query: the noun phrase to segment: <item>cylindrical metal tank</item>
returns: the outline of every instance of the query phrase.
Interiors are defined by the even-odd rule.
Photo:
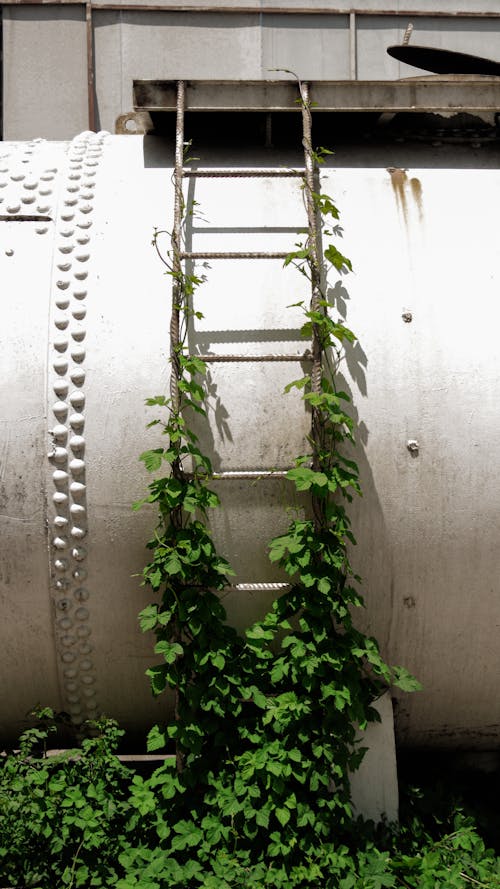
[[[159,440],[143,400],[167,390],[170,280],[151,246],[152,230],[172,227],[172,146],[158,138],[84,133],[70,143],[3,143],[0,149],[1,410],[0,419],[0,599],[2,607],[0,659],[0,737],[12,737],[36,702],[68,710],[77,721],[104,711],[132,730],[145,728],[169,709],[164,699],[154,703],[144,671],[152,660],[153,639],[138,632],[137,613],[151,597],[139,584],[154,513],[132,513],[130,504],[144,494],[149,479],[137,457]],[[401,699],[396,723],[401,743],[489,748],[500,739],[500,669],[497,656],[500,622],[499,410],[500,366],[498,351],[500,260],[495,216],[500,196],[500,172],[476,154],[458,165],[456,156],[407,155],[402,147],[392,168],[388,154],[350,150],[324,170],[322,190],[334,196],[342,213],[342,250],[353,260],[354,274],[332,283],[332,295],[360,341],[347,350],[343,373],[354,400],[364,496],[352,509],[358,544],[352,560],[364,579],[364,626],[378,636],[389,662],[402,663],[420,678],[425,691]],[[298,363],[210,365],[210,430],[199,432],[217,470],[285,468],[306,448],[308,418],[297,394],[281,395],[285,383],[304,374]],[[300,310],[285,308],[308,295],[305,279],[279,262],[215,261],[197,270],[208,278],[195,298],[204,316],[189,336],[193,352],[302,354]],[[299,180],[188,180],[187,250],[286,250],[300,240],[305,217]],[[292,494],[286,480],[215,481],[224,505],[211,522],[220,548],[236,569],[239,584],[283,579],[266,558],[266,541],[285,527]],[[231,590],[223,598],[230,618],[241,628],[264,610],[269,593]],[[269,154],[214,152],[203,156],[203,166],[269,166]],[[301,164],[299,153],[278,152],[271,157],[276,167]]]

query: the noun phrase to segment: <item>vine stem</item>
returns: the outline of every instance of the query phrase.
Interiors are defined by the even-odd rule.
[[[172,310],[170,326],[170,347],[171,369],[170,385],[171,407],[173,415],[180,415],[180,400],[179,383],[181,376],[180,349],[180,315],[183,298],[181,249],[183,209],[184,205],[182,186],[183,182],[184,142],[185,82],[179,80],[177,88],[176,131],[174,182],[174,221],[171,240],[173,285],[172,292]],[[180,718],[180,694],[178,685],[176,685],[174,699],[174,718],[177,723]],[[172,462],[172,474],[180,479],[183,474],[181,461],[179,457]],[[180,644],[181,634],[178,619],[173,622],[172,633],[172,641]],[[183,756],[177,741],[176,743],[176,768],[179,774],[183,769]],[[172,523],[178,527],[182,527],[182,510],[174,510],[171,514]]]
[[[308,221],[308,250],[311,286],[311,300],[310,307],[313,312],[319,311],[322,296],[321,289],[321,272],[319,238],[318,210],[315,198],[315,185],[318,175],[318,168],[312,145],[312,120],[309,85],[298,80],[301,99],[305,175],[304,179],[306,208]],[[321,390],[323,363],[323,352],[319,328],[313,321],[312,330],[312,349],[311,392],[319,394]],[[313,405],[311,415],[311,438],[313,447],[312,466],[314,471],[320,471],[320,446],[322,434],[321,411]],[[313,497],[312,507],[317,531],[323,523],[323,505],[318,498]]]

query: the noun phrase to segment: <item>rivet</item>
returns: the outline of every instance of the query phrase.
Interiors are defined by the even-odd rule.
[[[85,588],[81,587],[74,591],[74,598],[79,602],[86,602],[89,598],[89,591]],[[88,617],[88,611],[87,614]]]
[[[86,536],[87,532],[86,529],[77,526],[73,526],[70,531],[70,534],[73,539],[82,539]]]
[[[411,311],[407,311],[405,310],[402,314],[402,318],[405,323],[411,323],[413,319],[412,313]]]
[[[419,444],[417,440],[410,439],[407,443],[407,449],[414,455],[418,454],[420,448]]]
[[[60,515],[56,515],[53,520],[53,524],[58,528],[62,528],[68,525],[68,519],[64,516]]]
[[[81,621],[86,621],[89,617],[89,611],[86,607],[81,607],[75,610],[75,618]]]
[[[77,670],[74,668],[68,668],[63,671],[64,678],[69,679],[73,679],[77,677]]]
[[[83,306],[77,306],[72,312],[72,316],[77,320],[82,320],[85,318],[86,314],[86,308]]]
[[[79,504],[72,504],[70,508],[70,513],[75,519],[79,519],[85,516],[86,512],[85,507]]]
[[[68,478],[68,474],[65,470],[58,469],[53,472],[52,478],[55,484],[62,484],[66,482]]]
[[[56,580],[55,584],[56,588],[59,592],[62,592],[68,589],[69,585],[69,580],[65,578],[61,578],[61,579]]]
[[[52,497],[53,501],[56,506],[61,506],[66,504],[68,500],[68,495],[63,492],[55,492]]]
[[[56,558],[54,562],[54,565],[57,570],[67,570],[69,564],[67,559],[63,558]]]
[[[54,318],[54,323],[57,328],[61,330],[63,330],[67,328],[69,321],[69,320],[66,316],[62,315],[59,315]]]
[[[54,403],[52,407],[52,410],[55,416],[59,419],[65,419],[68,412],[68,406],[65,401],[60,400]]]
[[[70,439],[69,443],[70,447],[74,453],[82,453],[85,448],[85,438],[80,435],[73,435]]]
[[[81,347],[74,347],[71,352],[71,357],[75,363],[81,363],[84,361],[86,354],[85,348]]]
[[[86,558],[87,552],[84,547],[75,547],[71,550],[71,554],[75,561],[82,561]],[[78,598],[77,594],[79,595],[83,595],[83,589],[75,591],[75,597]]]
[[[67,651],[63,653],[61,658],[64,663],[71,663],[75,661],[76,657],[75,653],[70,651]]]
[[[54,340],[53,345],[58,352],[62,353],[67,350],[68,342],[67,338],[63,337],[59,337]]]
[[[56,282],[56,287],[60,290],[65,290],[69,287],[70,281],[61,279]]]
[[[68,458],[68,452],[66,448],[60,447],[55,447],[52,454],[52,458],[55,462],[60,464],[66,462]]]
[[[73,481],[70,485],[70,490],[74,498],[82,497],[85,493],[86,488],[85,484],[79,482]]]
[[[57,263],[57,268],[61,271],[65,272],[70,270],[72,265],[71,262],[67,262]]]
[[[73,578],[78,581],[84,581],[87,577],[87,570],[82,567],[78,567],[80,568],[75,569],[72,574]]]
[[[9,257],[12,257],[14,254],[14,250],[11,248],[9,248],[5,250],[5,254]]]
[[[81,289],[73,291],[73,295],[77,300],[81,300],[86,298],[87,294],[87,290],[84,290]]]
[[[61,357],[56,359],[53,363],[53,368],[56,373],[60,375],[66,374],[68,367],[68,361],[63,357]]]
[[[82,683],[85,685],[93,685],[96,679],[92,676],[82,676]]]
[[[91,630],[89,626],[87,625],[81,625],[76,628],[76,633],[79,638],[88,638],[91,634]]]
[[[67,427],[62,424],[56,424],[50,432],[54,438],[58,440],[62,440],[66,438],[68,431]]]
[[[68,309],[69,305],[69,298],[63,296],[59,294],[57,294],[57,299],[56,297],[55,303],[56,307],[62,310]]]
[[[72,628],[73,624],[73,623],[70,618],[66,617],[64,617],[58,620],[58,626],[62,629],[66,631]]]
[[[7,211],[11,214],[17,214],[20,210],[20,204],[13,204],[8,206],[7,207]]]
[[[91,654],[93,650],[93,646],[88,642],[84,642],[78,645],[78,650],[80,654],[86,655]],[[82,678],[82,683],[83,681],[83,676]]]
[[[85,403],[85,396],[83,392],[79,391],[75,391],[70,394],[69,399],[70,403],[75,409],[82,410]]]
[[[75,475],[80,475],[84,473],[85,469],[85,461],[81,459],[73,458],[70,462],[69,466],[71,471]]]
[[[86,671],[91,670],[93,666],[93,662],[89,659],[86,659],[81,661],[80,665],[80,669]]]
[[[85,381],[85,371],[81,368],[75,368],[70,374],[70,378],[74,385],[78,386],[82,386]]]
[[[56,549],[62,550],[66,548],[67,548],[67,541],[65,538],[61,537],[58,536],[53,539],[53,544]]]
[[[55,380],[53,387],[54,394],[64,397],[67,395],[69,387],[68,383],[64,380]],[[63,404],[63,402],[58,402],[58,404]]]
[[[69,423],[72,429],[76,430],[80,430],[84,427],[85,419],[82,413],[72,413],[69,419]]]

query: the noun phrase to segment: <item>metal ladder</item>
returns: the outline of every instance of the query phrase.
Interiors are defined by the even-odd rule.
[[[170,332],[170,346],[171,368],[170,393],[173,409],[178,410],[180,369],[177,350],[180,333],[180,280],[183,260],[231,260],[246,259],[265,260],[286,259],[289,252],[188,252],[183,249],[182,238],[183,180],[189,178],[301,178],[304,182],[305,201],[307,216],[307,238],[311,276],[311,310],[316,311],[320,308],[321,292],[321,264],[320,260],[318,216],[315,200],[317,170],[311,140],[310,84],[298,83],[302,114],[304,168],[299,170],[252,169],[241,171],[233,171],[217,169],[203,170],[189,170],[184,165],[184,121],[186,106],[185,81],[178,81],[177,86],[174,185],[174,221],[171,240],[173,281]],[[322,366],[322,346],[316,327],[313,323],[311,348],[301,355],[280,354],[276,355],[196,355],[206,363],[245,362],[279,362],[307,360],[311,362],[311,390],[318,393],[321,388]],[[287,471],[264,468],[260,470],[243,470],[218,472],[213,474],[213,479],[250,479],[286,477]],[[237,583],[234,588],[241,591],[266,590],[283,590],[289,588],[288,583]],[[314,444],[317,440],[318,422],[318,412],[313,406],[311,421],[311,438],[313,442],[313,457],[312,468],[318,468]]]

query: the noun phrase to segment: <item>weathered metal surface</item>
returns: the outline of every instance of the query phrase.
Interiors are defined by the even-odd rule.
[[[479,77],[473,80],[441,79],[436,80],[380,81],[341,81],[312,83],[310,90],[314,113],[348,111],[406,112],[497,111],[500,107],[500,77]],[[270,82],[241,82],[236,85],[232,82],[188,82],[186,92],[186,109],[190,111],[233,111],[242,110],[255,111],[298,112],[296,83]],[[136,109],[154,112],[175,110],[175,83],[162,81],[134,81],[134,105]]]
[[[43,214],[58,222],[0,223],[0,263],[4,292],[0,362],[3,412],[0,424],[0,592],[2,611],[0,734],[15,733],[32,703],[42,701],[62,709],[66,693],[79,694],[87,684],[69,675],[62,678],[78,688],[59,688],[56,659],[72,648],[76,627],[91,628],[92,668],[81,673],[96,676],[99,706],[132,729],[158,719],[144,671],[151,661],[151,639],[139,634],[136,615],[149,598],[136,577],[148,556],[143,549],[155,519],[149,511],[133,514],[129,504],[143,495],[148,479],[136,455],[156,442],[155,431],[143,429],[154,413],[144,407],[144,398],[168,390],[168,284],[149,244],[154,225],[172,226],[173,187],[163,141],[152,137],[107,138],[98,166],[72,172],[69,180],[65,145],[3,145],[0,178],[3,215],[22,215],[16,206],[51,206]],[[334,195],[342,212],[343,250],[353,261],[356,274],[341,280],[333,293],[360,343],[348,351],[343,384],[351,389],[360,430],[358,455],[365,497],[352,508],[358,545],[353,562],[364,579],[366,628],[380,639],[388,660],[410,667],[424,683],[423,693],[401,698],[396,721],[400,740],[411,744],[490,748],[500,740],[500,669],[497,656],[500,629],[498,484],[500,477],[498,394],[499,267],[496,216],[500,193],[497,152],[398,145],[341,148],[324,168],[323,190]],[[293,487],[283,478],[295,455],[308,452],[309,418],[297,393],[281,394],[295,372],[287,363],[211,363],[208,375],[210,431],[200,432],[218,478],[213,481],[224,507],[210,519],[219,547],[238,571],[234,582],[258,588],[228,589],[224,601],[231,620],[241,628],[265,610],[270,593],[257,585],[287,580],[267,558],[267,541],[287,527],[287,505],[300,510],[305,501],[291,502]],[[205,317],[189,335],[189,353],[288,353],[301,350],[299,310],[285,307],[305,297],[303,277],[280,263],[213,262],[197,298]],[[185,196],[200,202],[206,220],[186,231],[193,252],[208,253],[222,242],[228,251],[289,248],[304,214],[300,185],[295,179],[239,180],[185,181]],[[52,494],[64,494],[42,466],[70,456],[52,449],[52,435],[61,436],[82,410],[68,411],[68,422],[55,423],[51,414],[82,389],[81,367],[86,371],[84,425],[88,525],[85,564],[89,606],[79,603],[71,571],[57,565],[49,587],[45,519],[76,517],[53,511]],[[273,154],[263,151],[233,153],[230,167],[299,165],[300,153]],[[51,611],[51,591],[59,578],[70,580],[69,609]],[[48,353],[57,387],[71,379],[66,396],[46,402]],[[228,153],[202,150],[203,162],[223,169]],[[87,288],[72,285],[73,277],[89,269]],[[230,227],[242,220],[233,208],[245,206],[245,229]],[[82,449],[81,436],[68,433],[69,448]],[[259,482],[260,466],[278,470]],[[60,300],[49,321],[49,297]],[[55,648],[54,620],[63,631]],[[79,215],[93,224],[79,230]]]

